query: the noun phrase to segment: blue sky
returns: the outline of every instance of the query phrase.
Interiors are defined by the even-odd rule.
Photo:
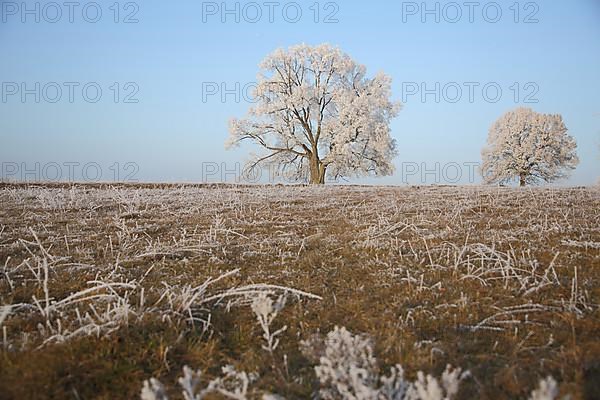
[[[127,162],[137,165],[134,177],[142,181],[208,181],[207,166],[225,163],[230,170],[245,160],[251,146],[232,151],[224,150],[229,117],[242,117],[251,104],[230,94],[223,103],[220,94],[203,97],[203,89],[213,82],[231,89],[254,82],[260,61],[274,49],[300,43],[317,44],[325,42],[339,46],[374,74],[381,69],[394,78],[394,98],[407,101],[391,127],[399,147],[397,175],[379,179],[349,180],[354,183],[399,184],[404,183],[450,183],[441,169],[449,163],[461,166],[462,178],[458,183],[470,183],[467,164],[478,162],[490,125],[506,111],[523,105],[545,113],[560,113],[577,142],[581,164],[564,185],[595,184],[600,174],[600,3],[596,0],[519,2],[505,1],[476,3],[471,10],[461,2],[322,1],[272,2],[237,2],[239,12],[223,13],[224,8],[235,10],[236,2],[166,1],[119,2],[116,16],[114,1],[80,2],[74,7],[70,23],[69,9],[60,2],[19,2],[1,2],[0,37],[0,73],[3,93],[0,102],[0,157],[4,176],[21,176],[26,168],[38,176],[54,178],[57,163],[64,179],[70,162],[77,178],[90,162],[101,168],[102,180],[122,179],[132,168]],[[439,82],[440,102],[432,93],[421,99],[421,86],[434,91]],[[435,10],[437,3],[439,20],[422,9]],[[474,84],[472,103],[466,82]],[[303,11],[299,21],[294,23],[297,9]],[[407,92],[416,85],[420,88],[416,95]],[[252,24],[258,8],[263,16]],[[97,87],[103,92],[94,104]],[[73,100],[69,101],[69,84],[73,89]],[[456,85],[462,89],[462,96],[457,98]],[[138,23],[123,23],[127,16]],[[423,169],[434,171],[438,170],[422,177]],[[57,84],[63,93],[58,98]]]

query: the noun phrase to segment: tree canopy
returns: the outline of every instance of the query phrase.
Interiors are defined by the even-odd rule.
[[[482,151],[482,175],[486,183],[508,183],[516,179],[521,186],[546,182],[550,182],[568,176],[568,172],[576,167],[579,162],[576,152],[576,140],[568,134],[561,115],[537,113],[530,108],[519,108],[505,114],[496,121],[490,129],[486,147]]]
[[[245,140],[249,140],[259,145],[264,152],[253,157],[252,168],[268,162],[275,165],[283,171],[299,180],[307,180],[311,183],[324,183],[326,177],[336,178],[340,177],[374,175],[390,175],[395,170],[392,161],[396,154],[396,143],[390,134],[390,122],[398,113],[401,104],[391,101],[391,78],[381,72],[370,78],[366,77],[366,68],[358,64],[339,49],[326,44],[316,46],[301,45],[275,51],[262,62],[255,92],[256,100],[247,118],[230,120],[230,137],[226,146],[234,146]]]

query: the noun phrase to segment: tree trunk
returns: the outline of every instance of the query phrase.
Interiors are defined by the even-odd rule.
[[[310,184],[325,184],[325,177],[326,167],[317,157],[313,157],[310,161]]]
[[[521,173],[520,175],[520,179],[519,186],[522,187],[526,186],[526,175],[525,173]]]

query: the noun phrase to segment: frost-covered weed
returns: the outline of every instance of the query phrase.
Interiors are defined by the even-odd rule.
[[[331,400],[448,400],[453,398],[458,392],[460,382],[470,375],[468,371],[464,372],[459,368],[453,369],[449,364],[441,377],[441,383],[434,377],[419,371],[417,381],[411,383],[405,380],[403,368],[399,365],[391,368],[389,375],[380,375],[370,340],[359,335],[354,335],[344,328],[335,328],[325,338],[325,353],[321,358],[319,366],[314,367],[321,386],[319,394],[321,398]]]
[[[320,395],[324,399],[335,399],[339,398],[350,399],[373,399],[377,397],[377,367],[370,340],[357,335],[353,335],[343,327],[337,327],[328,334],[325,340],[325,354],[321,357],[319,365],[314,368],[321,385]]]
[[[263,331],[263,337],[266,343],[262,348],[273,354],[279,343],[279,336],[287,329],[286,325],[276,331],[272,332],[270,327],[273,321],[285,305],[286,299],[285,294],[279,297],[275,303],[264,291],[254,298],[251,307]]]
[[[430,375],[426,375],[419,370],[417,379],[408,389],[405,399],[408,400],[448,400],[453,398],[458,393],[460,382],[470,375],[468,371],[462,372],[461,368],[453,369],[449,364],[441,376],[441,381]]]
[[[229,365],[222,368],[222,376],[209,381],[204,388],[200,388],[202,375],[200,371],[194,371],[186,365],[183,369],[183,376],[177,380],[182,389],[182,395],[184,400],[201,400],[211,393],[217,393],[228,399],[237,400],[246,400],[250,383],[257,379],[256,375],[237,371],[234,367]],[[142,400],[168,400],[165,389],[162,383],[154,378],[144,381],[140,396]]]
[[[161,382],[154,378],[144,381],[143,386],[141,392],[141,400],[169,400],[166,394],[165,389]]]
[[[558,395],[558,385],[556,381],[550,376],[546,378],[541,380],[540,381],[538,389],[533,390],[531,394],[530,400],[555,400]]]

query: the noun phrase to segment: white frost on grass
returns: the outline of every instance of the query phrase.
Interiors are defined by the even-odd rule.
[[[316,376],[321,390],[313,397],[325,400],[452,400],[458,393],[461,382],[470,376],[470,372],[448,365],[440,378],[419,371],[415,382],[406,381],[401,365],[392,366],[388,375],[380,374],[371,341],[367,338],[359,335],[354,335],[345,328],[336,327],[326,336],[324,353],[315,369]],[[178,379],[184,400],[201,400],[212,393],[217,393],[227,399],[246,400],[250,393],[250,384],[259,379],[258,375],[238,371],[232,366],[222,367],[223,375],[210,381],[203,387],[201,383],[202,373],[185,366],[183,370],[183,376]],[[529,400],[556,400],[559,391],[557,382],[550,376],[539,382],[539,387],[531,392]],[[154,377],[143,382],[141,393],[141,400],[168,400],[164,385]],[[263,393],[262,400],[286,400],[283,396],[271,393]]]

